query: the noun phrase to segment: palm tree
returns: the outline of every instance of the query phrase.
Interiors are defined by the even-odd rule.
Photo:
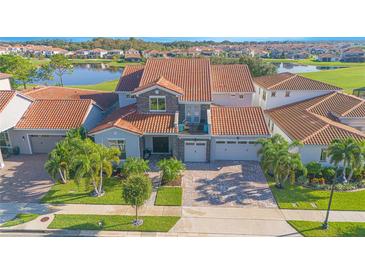
[[[270,174],[274,176],[275,182],[278,188],[283,188],[283,183],[287,181],[290,175],[294,175],[296,170],[303,170],[305,169],[298,152],[295,152],[295,148],[299,147],[300,143],[295,141],[290,144],[280,135],[275,135],[271,138],[267,139],[261,139],[257,142],[263,146],[259,149],[258,153],[261,157],[261,165],[266,175]]]
[[[363,166],[363,156],[362,150],[361,145],[352,138],[349,138],[342,139],[336,139],[332,141],[327,150],[327,154],[330,158],[331,163],[337,166],[342,162],[343,170],[343,176],[346,177],[346,169],[348,168],[350,169],[350,173],[347,179],[348,182],[352,177],[354,169],[359,166]],[[356,161],[360,161],[360,163],[356,163]]]

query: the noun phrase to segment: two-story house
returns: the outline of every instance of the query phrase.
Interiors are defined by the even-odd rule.
[[[98,126],[89,133],[94,136],[96,142],[111,146],[118,146],[122,151],[124,156],[143,157],[146,153],[159,154],[169,154],[187,162],[204,162],[214,160],[257,160],[257,148],[255,142],[258,138],[270,136],[265,122],[263,112],[260,107],[251,107],[254,94],[254,90],[251,75],[246,65],[211,65],[209,59],[200,58],[178,59],[148,59],[145,65],[127,66],[124,71],[117,86],[119,97],[120,108],[111,114]]]

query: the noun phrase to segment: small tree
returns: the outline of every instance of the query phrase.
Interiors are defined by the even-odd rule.
[[[42,81],[54,80],[54,76],[53,75],[54,71],[50,64],[43,64],[38,68],[36,76],[37,80]]]
[[[152,190],[152,186],[151,179],[143,174],[133,174],[128,177],[122,186],[122,196],[125,201],[129,204],[135,207],[135,219],[132,223],[137,226],[143,224],[143,220],[138,220],[138,208],[150,197]]]
[[[185,170],[185,166],[181,161],[176,159],[177,158],[172,158],[168,159],[161,159],[157,164],[162,173],[162,182],[165,183],[171,182],[177,179],[178,179],[181,174],[182,171]]]
[[[51,57],[50,66],[50,68],[52,68],[57,76],[58,76],[60,81],[60,85],[63,86],[63,75],[67,73],[71,73],[73,71],[73,67],[71,61],[68,60],[64,55],[60,54],[56,54]]]
[[[142,174],[150,170],[149,163],[149,161],[140,158],[132,157],[128,157],[124,163],[123,162],[121,173],[128,177],[129,176],[132,174]]]

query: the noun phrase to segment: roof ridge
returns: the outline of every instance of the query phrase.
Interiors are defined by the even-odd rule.
[[[292,76],[275,84],[268,87],[267,89],[270,89],[278,85],[286,82],[292,79],[293,79],[298,76],[297,74],[293,74]]]
[[[319,133],[323,131],[329,127],[331,125],[327,123],[326,125],[325,125],[320,129],[314,132],[303,139],[300,141],[303,143],[312,138]]]
[[[362,101],[361,101],[353,107],[348,110],[345,112],[341,114],[341,116],[345,116],[352,111],[359,107],[363,104],[365,103]]]
[[[313,81],[319,83],[323,83],[337,89],[336,91],[344,90],[342,88],[335,86],[326,82],[321,81],[313,79],[300,75],[296,74],[298,77],[303,78],[307,80]]]
[[[324,98],[318,102],[312,105],[305,109],[307,111],[309,111],[315,107],[322,103],[330,98],[334,97],[337,93],[338,92],[334,92],[332,93],[328,96]],[[328,95],[327,93],[325,96]]]

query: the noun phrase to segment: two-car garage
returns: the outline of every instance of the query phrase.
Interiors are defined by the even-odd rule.
[[[229,139],[213,138],[211,143],[212,149],[212,160],[250,160],[257,161],[258,157],[257,153],[259,148],[255,140],[251,140]]]

